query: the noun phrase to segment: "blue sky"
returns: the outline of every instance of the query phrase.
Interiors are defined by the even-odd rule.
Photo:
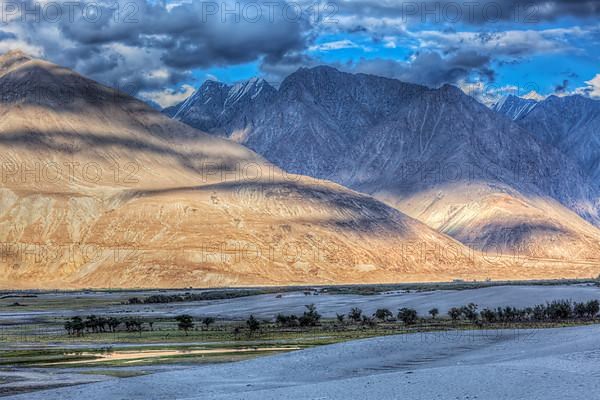
[[[117,7],[112,1],[93,2],[85,0],[72,10],[63,9],[61,16],[53,18],[46,1],[21,0],[22,10],[3,9],[0,30],[0,52],[17,48],[69,67],[109,85],[125,89],[142,98],[167,106],[183,100],[207,78],[231,83],[257,76],[263,77],[276,85],[296,68],[328,64],[345,71],[371,73],[435,87],[447,83],[456,85],[488,104],[507,93],[539,98],[552,94],[564,95],[576,93],[600,98],[600,2],[592,1],[505,0],[472,2],[375,0],[299,1],[256,2],[251,0],[191,1],[120,0]],[[18,11],[39,9],[39,18]]]

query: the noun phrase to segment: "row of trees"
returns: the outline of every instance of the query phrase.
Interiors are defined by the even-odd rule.
[[[448,317],[455,322],[461,320],[469,321],[474,323],[520,322],[543,321],[561,321],[575,319],[594,319],[600,311],[600,304],[598,300],[594,300],[584,303],[572,302],[568,300],[559,300],[548,303],[520,309],[515,307],[499,307],[495,309],[486,308],[478,312],[478,305],[471,303],[461,307],[453,307],[448,310]],[[122,326],[129,332],[141,332],[146,324],[152,331],[154,322],[150,320],[146,321],[136,317],[119,318],[90,315],[84,318],[76,316],[65,322],[64,327],[68,334],[80,336],[85,333],[115,332]],[[389,309],[383,308],[377,309],[372,316],[365,315],[360,308],[355,307],[347,314],[336,314],[337,323],[343,324],[347,322],[369,326],[375,326],[377,321],[386,322],[400,320],[406,325],[413,325],[418,321],[419,316],[416,310],[411,308],[401,308],[395,316]],[[275,319],[276,324],[281,327],[313,327],[319,325],[322,317],[314,304],[309,304],[301,316],[278,314]],[[196,325],[192,316],[186,314],[175,317],[178,328],[186,333],[194,329]],[[261,322],[252,315],[246,320],[246,326],[251,333],[260,330]],[[217,321],[212,316],[199,319],[203,329],[207,329]],[[436,307],[427,311],[431,319],[436,319],[440,312]],[[235,332],[240,332],[238,327]]]
[[[338,322],[342,324],[346,323],[346,319],[352,323],[373,326],[378,321],[382,322],[395,320],[394,315],[389,309],[383,308],[377,309],[371,317],[363,313],[363,311],[359,308],[356,307],[351,309],[347,316],[344,314],[336,314],[337,323]],[[417,320],[418,316],[416,310],[408,308],[400,308],[395,318],[409,325],[414,324]],[[436,308],[436,315],[438,313]]]
[[[127,317],[123,318],[113,317],[106,317],[93,315],[89,315],[84,318],[77,316],[72,317],[64,323],[64,328],[69,335],[81,336],[85,333],[94,333],[117,332],[121,327],[128,332],[142,332],[146,326],[150,331],[154,330],[154,320],[146,320],[136,317]],[[182,315],[175,318],[178,324],[178,329],[183,330],[187,333],[191,329],[193,329],[195,325],[192,317],[188,315]],[[216,321],[214,317],[205,317],[200,320],[202,325],[207,329]]]
[[[510,307],[491,309],[485,309],[480,312],[481,321],[490,323],[497,322],[547,321],[559,321],[577,319],[592,319],[596,317],[600,311],[600,304],[597,299],[584,303],[573,302],[565,300],[561,300],[548,303],[544,305],[538,305],[521,309]]]
[[[499,307],[495,309],[484,309],[479,313],[477,304],[471,303],[461,307],[453,307],[447,311],[448,317],[453,321],[466,320],[474,323],[479,322],[485,322],[489,323],[502,322],[555,321],[578,319],[594,319],[600,311],[600,304],[598,300],[578,303],[567,300],[558,300],[547,303],[521,309],[514,307]],[[342,324],[346,322],[346,317],[350,322],[373,326],[377,320],[382,322],[398,320],[407,325],[412,325],[416,323],[419,317],[417,311],[411,308],[400,308],[394,320],[394,315],[390,310],[385,308],[377,309],[372,316],[366,316],[360,308],[352,308],[348,315],[342,314],[336,314],[337,321]],[[436,319],[440,312],[438,308],[432,308],[427,312],[432,319]]]
[[[299,317],[293,314],[291,315],[278,314],[275,319],[276,323],[281,326],[286,327],[298,327],[296,326],[304,327],[317,326],[321,319],[321,315],[317,311],[316,307],[313,303],[309,305],[305,305],[306,309],[303,314]]]
[[[185,314],[184,315],[180,315],[175,318],[178,324],[178,329],[183,331],[187,334],[188,330],[194,330],[195,324],[192,316]],[[201,319],[201,323],[205,329],[207,329],[216,322],[215,318],[211,317],[205,317]]]
[[[510,306],[493,309],[486,308],[479,312],[478,305],[471,303],[461,307],[453,307],[447,311],[448,317],[453,321],[466,320],[474,323],[481,322],[493,323],[498,322],[531,322],[556,321],[578,319],[594,319],[600,311],[600,302],[596,300],[578,303],[567,300],[559,300],[522,309]],[[385,321],[394,321],[393,313],[385,308],[376,310],[372,317],[365,316],[359,308],[353,308],[348,315],[348,319],[355,323],[361,323],[365,325],[374,325],[374,320]],[[417,311],[411,308],[401,308],[396,316],[397,319],[407,325],[415,324],[419,317]],[[431,319],[435,319],[439,314],[439,308],[432,308],[428,312]],[[342,314],[337,314],[337,321],[344,324],[346,316]]]
[[[187,292],[182,294],[157,294],[151,295],[145,298],[133,297],[129,298],[127,302],[129,304],[160,304],[178,302],[205,301],[212,300],[220,300],[244,297],[263,293],[262,291],[256,290],[243,290],[214,290],[196,293]]]
[[[64,328],[69,335],[73,335],[80,336],[86,333],[116,332],[122,324],[128,332],[142,332],[144,324],[147,324],[152,331],[153,327],[154,321],[145,321],[139,318],[135,317],[120,318],[114,317],[106,317],[91,315],[84,317],[76,316],[72,317],[64,323]]]

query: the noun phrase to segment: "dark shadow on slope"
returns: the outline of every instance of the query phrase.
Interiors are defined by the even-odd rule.
[[[31,151],[40,151],[49,150],[72,156],[79,154],[85,156],[95,148],[110,147],[114,146],[131,153],[134,162],[136,152],[154,154],[160,156],[170,157],[177,161],[182,167],[197,173],[204,173],[206,166],[202,163],[210,162],[211,172],[228,171],[235,170],[237,160],[228,160],[224,157],[220,159],[206,153],[196,152],[185,153],[168,146],[130,138],[125,138],[114,135],[100,135],[85,133],[67,133],[63,131],[38,133],[24,131],[0,134],[0,145],[4,145]],[[216,159],[218,163],[213,164]]]
[[[531,242],[532,238],[539,237],[548,239],[554,237],[563,239],[564,241],[565,237],[575,239],[569,231],[548,222],[542,222],[530,223],[522,222],[513,224],[499,222],[497,223],[487,224],[478,230],[478,234],[472,235],[476,232],[447,232],[453,237],[471,247],[484,252],[497,251],[523,255],[535,255],[536,252],[547,252],[543,249],[537,249],[535,243]]]
[[[131,190],[120,196],[123,201],[132,200],[139,197],[147,197],[188,192],[192,191],[237,194],[245,191],[258,193],[266,198],[272,198],[283,202],[292,201],[296,198],[307,203],[314,202],[320,207],[328,209],[337,214],[340,218],[332,218],[326,221],[305,220],[306,223],[317,222],[325,225],[334,226],[342,230],[366,232],[384,229],[387,233],[394,232],[399,235],[407,231],[406,217],[398,211],[368,196],[348,191],[339,191],[319,186],[308,185],[301,182],[241,182],[226,182],[195,186],[190,186],[167,188],[152,190]]]

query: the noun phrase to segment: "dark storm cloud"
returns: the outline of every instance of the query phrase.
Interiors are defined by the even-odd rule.
[[[340,62],[329,64],[340,70],[355,73],[364,73],[398,79],[403,81],[425,85],[431,87],[438,87],[446,83],[458,83],[474,74],[479,78],[483,78],[490,82],[494,81],[496,75],[490,65],[492,60],[490,56],[484,55],[471,51],[459,51],[445,57],[436,52],[426,51],[415,54],[409,61],[401,61],[386,59],[362,59],[355,63],[344,63]],[[301,67],[311,67],[323,64],[318,60],[302,54],[288,56],[276,62],[264,62],[261,66],[261,70],[270,82],[276,85],[284,78]]]
[[[405,22],[426,23],[452,23],[475,24],[492,23],[502,21],[530,24],[552,20],[562,17],[569,16],[592,18],[600,16],[600,3],[596,0],[531,0],[527,1],[513,0],[456,1],[440,0],[424,0],[406,1],[384,0],[338,0],[336,4],[341,15],[358,15],[366,17],[398,18]]]
[[[306,54],[300,53],[291,53],[279,59],[271,59],[267,58],[263,60],[260,67],[265,79],[274,86],[278,86],[283,80],[286,77],[297,70],[302,67],[313,67],[322,64],[322,63]]]
[[[494,70],[490,67],[491,57],[470,51],[463,52],[459,51],[447,57],[435,52],[422,52],[417,54],[408,62],[376,59],[370,60],[361,60],[350,68],[355,71],[395,78],[408,82],[416,83],[434,87],[438,87],[445,83],[456,83],[474,74],[484,78],[490,81],[494,81]]]
[[[569,81],[567,80],[563,80],[563,82],[555,86],[555,92],[558,93],[564,93],[566,92],[569,85]]]
[[[344,61],[332,62],[335,67],[356,72],[366,72],[433,86],[460,81],[471,76],[493,81],[495,77],[492,67],[537,53],[556,51],[570,45],[560,32],[541,33],[529,31],[527,24],[554,19],[563,16],[592,17],[600,15],[599,1],[526,1],[505,0],[470,2],[439,0],[408,1],[390,0],[320,0],[321,4],[333,4],[336,12],[318,17],[307,11],[319,1],[305,0],[274,1],[236,0],[167,2],[159,0],[92,0],[58,3],[23,0],[9,3],[22,5],[18,9],[33,10],[48,4],[76,4],[62,9],[61,18],[52,18],[52,13],[42,13],[40,18],[2,14],[4,23],[16,25],[17,29],[0,30],[0,40],[13,41],[40,49],[40,55],[54,62],[67,66],[104,83],[121,88],[126,87],[129,93],[157,91],[192,80],[192,70],[257,62],[266,78],[276,83],[299,67],[319,65],[318,55],[307,51],[316,39],[332,32],[371,37],[376,48],[385,46],[390,36],[402,37],[407,41],[398,45],[406,45],[415,52],[408,61],[386,60],[371,57],[348,63]],[[514,21],[521,24],[510,25],[516,32],[494,31],[493,24],[483,25],[493,20]],[[434,22],[426,27],[432,31],[411,31],[402,22]],[[494,32],[476,33],[469,29],[443,22],[472,23]]]
[[[53,61],[73,68],[105,83],[117,80],[127,80],[129,86],[136,86],[140,91],[152,89],[175,82],[183,77],[189,77],[190,69],[237,64],[252,61],[265,57],[271,60],[280,59],[290,52],[300,51],[306,47],[309,39],[310,21],[296,9],[290,9],[288,4],[282,1],[266,2],[264,7],[251,0],[230,0],[215,2],[197,2],[170,4],[148,0],[121,0],[116,7],[114,2],[86,2],[73,6],[63,6],[61,18],[44,18],[43,7],[39,13],[43,18],[36,19],[32,14],[16,18],[12,23],[24,27],[23,40],[43,48],[44,56]],[[31,0],[19,2],[21,10],[34,10],[41,5]],[[62,42],[57,46],[57,35],[47,35],[50,30],[57,31]],[[137,59],[138,65],[131,65],[128,57]],[[138,62],[144,56],[147,62]],[[153,72],[161,69],[160,73]]]
[[[215,2],[194,2],[190,4],[181,4],[168,9],[163,4],[137,0],[138,1],[124,3],[123,7],[134,7],[128,17],[115,15],[115,11],[108,7],[103,8],[102,16],[97,22],[91,23],[84,18],[62,25],[61,29],[66,38],[82,44],[100,45],[117,42],[130,46],[159,49],[164,51],[163,59],[173,66],[182,68],[201,67],[222,63],[238,63],[253,60],[262,55],[276,56],[280,57],[288,51],[302,48],[305,44],[303,32],[308,28],[307,22],[298,18],[283,18],[284,3],[277,7],[273,6],[272,17],[269,8],[258,9],[253,7],[258,3],[247,0],[243,1]]]
[[[15,39],[17,38],[15,34],[11,32],[8,32],[0,30],[0,41],[10,39]]]

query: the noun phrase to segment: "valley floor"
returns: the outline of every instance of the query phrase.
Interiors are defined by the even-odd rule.
[[[30,292],[5,293],[0,296],[0,397],[11,399],[170,399],[407,399],[600,399],[600,320],[585,318],[538,322],[532,321],[485,323],[450,320],[446,314],[449,308],[476,302],[481,309],[509,306],[523,308],[559,300],[584,302],[600,298],[600,287],[592,282],[564,283],[552,284],[510,284],[482,287],[472,284],[452,284],[442,290],[437,284],[420,287],[351,287],[267,289],[252,289],[242,297],[228,298],[232,292],[220,291],[210,300],[163,303],[129,303],[131,298],[147,299],[152,296],[181,294],[186,291]],[[87,332],[80,336],[66,334],[63,323],[75,315],[83,317],[91,315],[141,318],[147,323],[143,331]],[[395,314],[402,307],[415,308],[420,317],[416,324],[409,326],[399,321],[378,321],[371,326],[346,320],[340,324],[336,319],[336,313],[348,313],[352,307],[360,307],[366,316],[381,308],[387,308]],[[324,318],[317,327],[292,328],[279,326],[273,319],[279,313],[300,315],[312,302]],[[197,326],[189,332],[179,331],[173,317],[183,313],[191,314]],[[261,330],[252,334],[247,333],[246,320],[251,313],[261,320]],[[217,320],[210,328],[200,326],[201,318],[210,315]],[[433,320],[426,312],[433,307],[439,308],[440,316]]]
[[[600,394],[600,325],[582,327],[535,330],[471,331],[401,335],[367,339],[302,350],[284,354],[233,363],[184,368],[169,372],[158,372],[153,375],[111,380],[10,397],[6,399],[63,400],[87,398],[108,399],[245,399],[341,399],[512,399],[592,399]]]

